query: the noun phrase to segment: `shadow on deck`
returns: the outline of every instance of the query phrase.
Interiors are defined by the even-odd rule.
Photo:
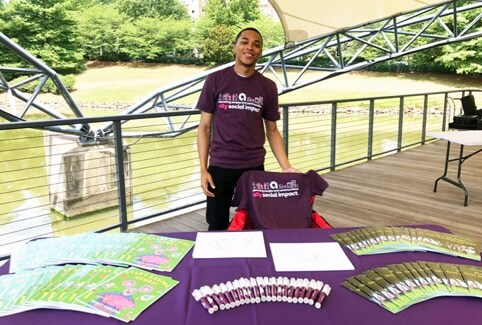
[[[349,227],[383,225],[391,225],[398,226],[405,225],[436,224],[444,227],[455,233],[472,237],[482,241],[482,154],[474,156],[464,162],[461,179],[469,192],[468,207],[463,206],[464,196],[463,190],[440,180],[436,194],[433,190],[435,180],[442,175],[446,150],[446,141],[440,140],[422,146],[341,170],[321,175],[331,184],[322,197],[317,197],[313,208],[321,214],[335,227]],[[204,219],[204,208],[189,213],[128,230],[134,232],[157,233],[195,231],[207,231],[207,225]],[[449,166],[449,177],[456,179],[456,162]],[[458,151],[458,145],[452,144],[452,156]],[[475,147],[465,147],[465,153],[473,152]]]

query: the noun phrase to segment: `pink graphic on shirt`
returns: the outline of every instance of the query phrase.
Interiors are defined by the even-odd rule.
[[[261,192],[253,192],[253,197],[256,198],[262,198],[263,197]]]

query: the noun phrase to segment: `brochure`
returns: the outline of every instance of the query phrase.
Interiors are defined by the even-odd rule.
[[[194,241],[155,235],[138,233],[84,233],[75,235],[41,239],[29,242],[16,251],[12,253],[10,268],[11,273],[27,269],[31,269],[50,265],[70,263],[78,263],[95,264],[100,263],[119,266],[133,266],[150,270],[169,272],[175,268],[194,245]]]
[[[0,316],[3,316],[39,308],[67,309],[96,314],[106,317],[114,317],[127,322],[133,320],[143,311],[177,284],[177,280],[133,267],[128,268],[99,265],[77,265],[51,266],[22,271],[18,273],[0,276]]]
[[[394,313],[397,313],[415,304],[440,296],[470,296],[482,298],[482,267],[444,263],[418,261],[407,263],[391,264],[365,271],[360,274],[348,278],[341,284],[346,288]]]
[[[144,310],[174,287],[179,282],[169,277],[154,274],[150,272],[135,268],[128,268],[122,272],[111,277],[99,281],[98,285],[75,298],[75,300],[81,304],[87,305],[95,309],[105,313],[120,320],[127,322],[134,320]]]
[[[422,228],[373,226],[375,227],[358,228],[343,233],[333,234],[329,236],[349,249],[357,255],[379,254],[403,251],[428,251],[461,257],[474,260],[481,261],[481,244],[476,240],[462,236],[448,233],[444,233]]]

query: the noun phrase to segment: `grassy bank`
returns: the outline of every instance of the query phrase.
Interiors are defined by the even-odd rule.
[[[107,106],[114,109],[120,109],[146,97],[161,88],[190,78],[206,71],[207,67],[176,65],[117,63],[102,63],[88,66],[87,70],[76,78],[75,90],[70,93],[82,109]],[[433,74],[403,74],[355,71],[329,79],[314,84],[281,96],[280,102],[294,102],[353,98],[375,96],[392,95],[474,88],[481,88],[482,82],[482,76],[473,77]],[[309,72],[300,81],[312,79],[323,72]],[[187,98],[185,104],[194,104],[198,95]],[[298,71],[291,71],[290,78],[297,77]],[[271,79],[276,80],[273,75],[267,74]],[[50,96],[50,99],[55,101],[55,97]],[[98,105],[102,103],[107,105]]]

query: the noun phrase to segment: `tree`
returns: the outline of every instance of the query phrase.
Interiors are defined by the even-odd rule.
[[[428,49],[409,55],[410,68],[414,71],[455,73],[460,74],[472,74],[481,73],[482,67],[481,59],[482,41],[481,37],[451,44],[450,45],[440,46]],[[469,22],[473,20],[476,16],[480,14],[481,10],[476,10],[459,13],[457,17],[457,22],[459,31],[467,27]],[[424,33],[437,35],[446,33],[441,24],[433,23]],[[447,25],[449,29],[453,30],[454,21],[453,16],[449,15],[442,18],[443,22]],[[414,42],[414,45],[423,45],[423,38]],[[481,30],[480,25],[475,24],[472,28]],[[418,27],[424,26],[421,23]],[[414,28],[414,32],[419,31]]]
[[[285,44],[285,38],[283,29],[281,23],[272,19],[271,17],[261,15],[260,18],[253,21],[247,22],[240,26],[242,28],[249,27],[253,27],[260,31],[263,37],[263,49],[265,50]]]
[[[81,40],[78,36],[76,30],[77,28],[75,20],[70,16],[68,9],[68,3],[61,0],[36,0],[26,1],[18,0],[9,2],[0,14],[2,32],[33,55],[55,70],[60,73],[71,73],[83,70],[83,54],[81,48]],[[19,62],[8,62],[15,64]]]
[[[235,26],[241,23],[242,19],[241,15],[235,14],[229,5],[228,1],[222,0],[208,0],[205,5],[204,10],[205,19],[208,19],[212,21],[214,25]]]
[[[259,21],[261,16],[257,0],[208,0],[205,5],[204,10],[204,14],[197,26],[198,30],[199,39],[201,39],[201,51],[206,61],[215,64],[225,63],[233,60],[231,53],[231,49],[233,45],[235,36],[238,30],[244,25],[251,25],[250,22]]]
[[[235,60],[232,52],[232,48],[236,32],[228,26],[224,25],[215,25],[210,31],[208,36],[205,40],[203,44],[201,49],[206,62],[213,64],[218,64],[225,63]]]
[[[241,21],[248,22],[254,21],[260,19],[261,15],[258,0],[230,0],[228,4],[230,9],[235,15],[240,16]]]
[[[119,0],[115,2],[119,11],[125,14],[134,20],[138,19],[142,17],[159,18],[184,19],[188,19],[187,9],[177,0]]]
[[[121,32],[121,26],[129,21],[129,17],[121,13],[112,5],[104,5],[100,4],[85,8],[78,12],[77,18],[78,24],[78,29],[82,39],[82,46],[84,50],[86,59],[91,60],[115,61],[121,59],[120,42],[122,37]]]
[[[458,74],[482,74],[482,38],[477,38],[448,46],[442,46],[441,55],[434,60],[440,63],[446,67],[454,70]]]
[[[458,74],[482,74],[482,38],[479,37],[469,40],[452,44],[441,47],[440,54],[435,60],[438,63],[446,67],[454,70]],[[469,22],[474,20],[478,15],[482,13],[482,10],[469,11],[459,15],[458,24],[458,29],[460,30],[468,25]],[[480,23],[472,26],[472,30],[482,31],[482,27]],[[453,21],[450,17],[450,21],[453,25]]]
[[[174,59],[178,56],[185,56],[192,52],[192,48],[189,44],[191,27],[190,29],[191,22],[187,20],[160,19],[145,17],[137,20],[132,23],[124,24],[121,30],[122,37],[120,47],[121,52],[130,58],[136,60],[160,61],[164,60],[168,57]]]

